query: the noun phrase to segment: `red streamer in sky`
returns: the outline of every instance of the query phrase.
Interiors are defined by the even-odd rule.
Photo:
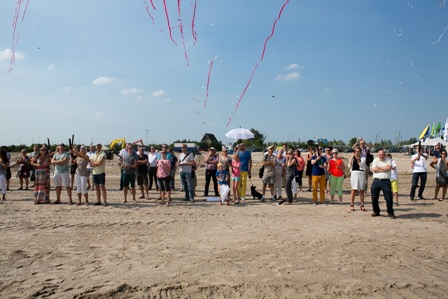
[[[209,69],[207,82],[206,91],[206,98],[204,104],[204,108],[206,108],[207,101],[208,99],[209,91],[209,87],[211,72],[213,64],[213,61],[210,62],[210,67]]]
[[[265,41],[260,60],[256,64],[252,72],[252,74],[242,93],[239,98],[233,113],[232,114],[227,123],[227,127],[229,126],[232,120],[232,119],[236,112],[245,94],[254,76],[259,63],[263,60],[267,44],[270,38],[274,35],[275,31],[275,27],[277,22],[281,17],[283,11],[286,5],[288,4],[289,0],[286,0],[284,4],[282,6],[276,19],[273,24],[271,33],[267,38]]]
[[[240,103],[248,88],[254,76],[256,70],[258,66],[258,63],[257,63],[254,68],[252,72],[252,74],[244,89],[242,94],[240,96],[237,102],[237,104],[232,114],[227,123],[227,127],[229,126],[232,120],[232,119],[236,112],[239,107]]]
[[[156,10],[156,8],[153,2],[153,0],[150,0],[150,2],[154,10]]]
[[[144,4],[146,5],[146,11],[149,16],[151,19],[153,24],[155,24],[154,18],[153,17],[149,11],[149,7],[146,1],[144,0]],[[155,11],[156,9],[152,1],[152,0],[151,1],[151,3],[154,9]]]
[[[194,6],[192,3],[193,10],[192,21],[191,26],[192,24],[192,36],[194,40],[194,41],[193,45],[197,44],[196,43],[197,38],[196,37],[197,35],[195,29],[195,21],[196,11],[196,7],[197,5],[196,0],[194,2]]]
[[[183,47],[185,59],[187,60],[187,66],[189,66],[189,61],[186,49],[186,47],[183,32],[182,18],[181,15],[180,0],[178,0],[178,14],[179,20],[178,18],[180,33],[181,36]]]
[[[177,46],[177,44],[174,40],[172,36],[171,25],[170,26],[169,16],[166,4],[166,0],[163,0],[164,8],[166,16],[168,28],[170,37],[174,44]]]
[[[13,28],[12,47],[11,51],[12,51],[10,62],[10,67],[6,75],[10,73],[14,68],[15,64],[15,50],[19,39],[20,33],[20,27],[18,31],[17,32],[17,27],[19,18],[21,13],[21,7],[23,3],[23,0],[18,0],[16,4],[15,13],[13,20],[12,26]],[[23,24],[29,1],[30,0],[27,0],[22,15],[20,26]]]
[[[286,1],[283,5],[280,10],[277,18],[274,22],[273,24],[271,33],[265,41],[263,49],[262,54],[260,61],[262,61],[264,57],[265,52],[267,44],[270,38],[274,35],[275,31],[276,24],[279,19],[280,19],[285,6],[288,4],[289,0],[286,0]]]

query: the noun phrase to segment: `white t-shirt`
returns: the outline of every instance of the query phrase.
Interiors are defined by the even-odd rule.
[[[378,167],[389,165],[391,165],[391,161],[389,158],[385,157],[382,162],[379,158],[375,158],[372,163],[371,165],[371,169]],[[391,179],[391,171],[386,171],[388,172],[373,172],[373,178],[382,179]]]
[[[148,161],[149,167],[157,167],[158,156],[157,152],[151,153],[152,152],[148,153]]]
[[[420,154],[420,159],[415,161],[414,164],[413,172],[416,173],[427,172],[427,170],[426,159],[421,155]],[[418,154],[416,154],[412,156],[411,160],[413,160],[417,158]]]
[[[179,172],[187,173],[191,173],[192,171],[192,166],[190,165],[185,165],[183,164],[188,163],[194,161],[194,156],[193,154],[188,152],[188,153],[185,154],[183,153],[180,154],[178,159],[179,165]]]

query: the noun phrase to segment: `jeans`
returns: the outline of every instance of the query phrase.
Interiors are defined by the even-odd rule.
[[[192,180],[191,173],[182,172],[181,170],[180,175],[183,187],[185,194],[185,199],[194,202],[194,191],[193,184]]]
[[[380,212],[379,203],[379,199],[380,191],[383,191],[383,194],[386,202],[388,215],[394,215],[392,195],[390,179],[381,179],[375,178],[372,183],[371,188],[371,192],[372,206],[374,213],[379,214]]]
[[[206,180],[205,185],[204,196],[207,196],[208,194],[210,182],[210,178],[211,179],[213,180],[214,190],[216,196],[219,196],[217,180],[216,175],[217,170],[216,169],[214,170],[207,169],[206,172]]]
[[[148,171],[149,179],[149,190],[152,190],[153,182],[157,185],[157,179],[156,175],[157,167],[149,167]]]
[[[415,193],[418,182],[419,177],[420,179],[420,186],[418,194],[419,198],[423,196],[423,192],[425,188],[427,177],[427,173],[425,172],[417,172],[412,174],[412,185],[410,195],[411,199],[415,197]]]

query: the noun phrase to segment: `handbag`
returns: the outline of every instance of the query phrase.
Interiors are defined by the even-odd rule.
[[[261,168],[260,166],[259,173],[259,178],[263,178],[264,170],[264,166],[262,166]]]

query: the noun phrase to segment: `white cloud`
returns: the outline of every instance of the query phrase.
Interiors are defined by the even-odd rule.
[[[91,82],[93,83],[91,84],[96,85],[106,85],[110,83],[116,79],[115,77],[99,77]]]
[[[6,49],[2,51],[0,51],[0,61],[3,60],[10,60],[12,55],[12,50],[10,49]],[[23,52],[15,51],[15,60],[23,60],[25,59],[25,55]]]
[[[66,92],[70,92],[73,88],[71,86],[67,86],[65,87],[64,87],[63,91]]]
[[[135,94],[140,93],[144,91],[143,89],[139,89],[135,87],[136,88],[128,88],[121,91],[120,94],[126,96]]]
[[[293,72],[285,75],[282,75],[284,74],[278,75],[276,79],[282,81],[287,81],[299,78],[300,76],[301,75],[297,72]]]
[[[168,102],[166,103],[172,102],[172,99],[170,98],[166,98],[168,99],[164,99],[163,102]]]
[[[290,70],[299,68],[299,65],[294,63],[285,68],[286,70]]]
[[[103,113],[99,112],[96,112],[95,114],[95,118],[96,116],[98,118],[103,116]]]
[[[51,64],[46,68],[50,71],[51,71],[55,69],[56,65],[52,64]]]
[[[152,95],[158,97],[156,96],[161,96],[165,95],[165,94],[164,90],[158,90],[160,91],[156,91],[152,93]]]

